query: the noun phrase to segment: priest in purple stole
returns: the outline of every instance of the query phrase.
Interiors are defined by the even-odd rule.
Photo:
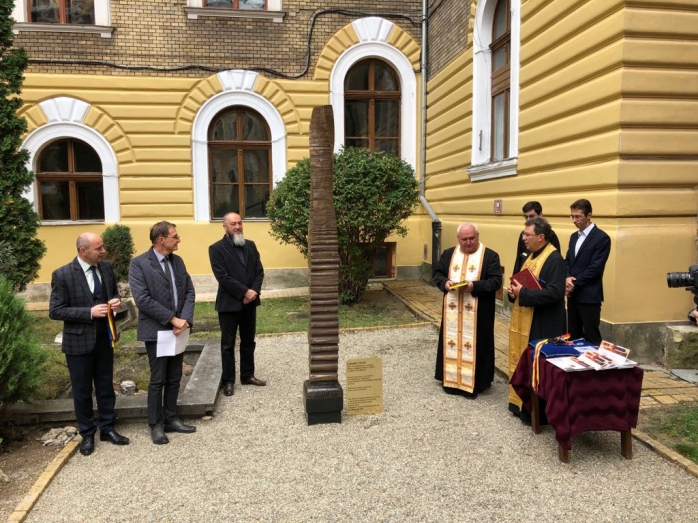
[[[442,323],[440,331],[436,362],[435,379],[441,381],[445,392],[473,398],[490,387],[494,377],[495,358],[494,350],[495,293],[502,286],[502,271],[498,254],[480,243],[477,225],[463,222],[457,229],[458,246],[445,250],[433,271],[433,281],[444,294]]]

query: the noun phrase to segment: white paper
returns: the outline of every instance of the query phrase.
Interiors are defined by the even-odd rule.
[[[175,336],[172,330],[158,331],[158,335],[156,355],[157,357],[170,356],[174,356],[184,352],[188,343],[190,330],[188,327],[179,336]]]

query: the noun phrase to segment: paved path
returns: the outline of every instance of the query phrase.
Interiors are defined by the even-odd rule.
[[[344,417],[341,425],[306,426],[301,396],[302,384],[307,375],[307,334],[260,338],[257,347],[258,376],[270,380],[267,388],[237,387],[234,397],[220,397],[212,421],[193,420],[199,431],[192,435],[173,434],[169,446],[152,445],[145,422],[119,424],[118,429],[131,438],[131,446],[119,447],[97,441],[95,453],[88,457],[74,455],[41,497],[26,521],[43,523],[87,521],[270,522],[466,521],[479,522],[677,522],[695,521],[698,510],[698,480],[639,444],[632,460],[621,458],[618,433],[590,432],[574,439],[570,465],[559,463],[554,435],[548,426],[538,436],[506,410],[506,381],[498,375],[492,388],[474,401],[445,394],[432,378],[437,332],[431,326],[342,334],[340,341],[340,381],[344,386],[346,358],[377,356],[383,360],[385,413],[371,416]]]
[[[645,370],[641,402],[641,407],[645,407],[666,404],[674,404],[681,401],[698,401],[698,386],[680,379],[670,374],[667,370],[651,366],[643,366]],[[421,280],[388,281],[384,285],[387,289],[407,305],[412,311],[439,327],[441,320],[441,312],[443,294],[435,287]],[[495,329],[495,362],[497,370],[505,377],[508,372],[508,331],[509,325],[508,318],[496,314]]]

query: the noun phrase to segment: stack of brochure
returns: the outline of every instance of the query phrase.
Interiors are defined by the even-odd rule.
[[[598,370],[621,369],[631,368],[637,365],[635,361],[628,359],[629,349],[604,341],[602,341],[601,345],[596,349],[585,347],[586,350],[580,352],[579,356],[571,356],[547,359],[547,361],[552,364],[567,372],[572,372],[590,370]]]

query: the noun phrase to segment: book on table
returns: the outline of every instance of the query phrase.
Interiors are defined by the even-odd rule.
[[[511,276],[510,280],[515,281],[522,285],[524,288],[537,290],[541,290],[542,288],[541,284],[539,279],[535,277],[531,270],[525,267],[524,269],[515,274]]]
[[[636,367],[638,363],[627,358],[630,351],[629,349],[604,341],[601,344],[598,348],[589,348],[585,347],[578,356],[573,356],[547,359],[550,363],[560,368],[566,372],[573,372],[587,370],[599,370],[626,369]]]

